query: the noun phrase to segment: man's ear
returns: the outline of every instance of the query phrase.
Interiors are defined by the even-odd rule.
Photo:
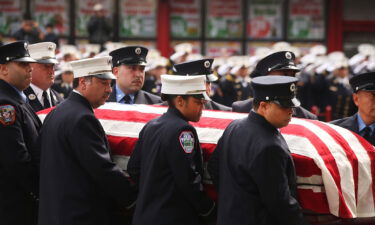
[[[353,93],[352,95],[353,99],[353,101],[358,108],[358,102],[359,100],[358,99],[359,97],[357,93]]]
[[[118,79],[118,75],[119,67],[113,67],[112,72]]]

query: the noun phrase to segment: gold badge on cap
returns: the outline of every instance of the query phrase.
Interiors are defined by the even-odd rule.
[[[35,100],[36,99],[36,95],[34,94],[29,94],[28,97],[30,100]]]
[[[140,49],[139,47],[135,49],[135,53],[138,55],[141,54],[141,47]]]
[[[292,59],[292,54],[290,52],[286,52],[285,55],[286,58],[288,59]]]
[[[204,66],[207,68],[211,67],[210,66],[210,62],[208,60],[204,62]]]
[[[48,45],[47,49],[49,50],[53,50],[53,45],[51,44],[49,45]]]
[[[290,90],[291,92],[295,92],[296,88],[295,84],[293,82],[290,86]]]

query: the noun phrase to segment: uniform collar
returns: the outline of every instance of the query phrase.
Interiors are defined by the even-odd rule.
[[[366,126],[367,128],[367,126],[361,117],[358,111],[357,115],[358,127],[359,129],[358,130],[360,134]],[[373,134],[375,129],[375,123],[372,124],[368,126],[371,128],[371,134]]]
[[[280,133],[279,129],[276,128],[270,123],[261,115],[252,110],[251,110],[249,114],[248,118],[253,121],[264,126],[266,128],[276,132]]]
[[[10,87],[15,90],[15,91],[24,103],[28,102],[27,101],[27,98],[25,94],[23,93],[24,92],[19,90],[19,89],[5,81],[1,80],[6,84],[10,86],[8,87]]]
[[[43,94],[44,90],[42,90],[42,89],[35,85],[31,83],[30,86],[31,88],[34,92],[37,98],[42,105],[44,104]],[[45,90],[46,91],[49,102],[52,103],[51,98],[50,92],[50,88],[46,89],[48,90]]]
[[[120,88],[116,82],[116,102],[123,103],[125,102],[122,102],[125,95],[125,94]],[[131,94],[127,94],[130,96],[132,104],[134,104],[135,100],[135,94],[133,93]]]

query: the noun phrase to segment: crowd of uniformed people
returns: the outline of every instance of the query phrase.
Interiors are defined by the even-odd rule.
[[[296,176],[289,149],[278,128],[287,126],[292,116],[309,119],[330,121],[358,133],[374,145],[375,113],[375,62],[375,46],[367,44],[359,45],[357,54],[349,59],[343,52],[327,52],[324,46],[318,44],[305,53],[286,42],[278,42],[270,48],[258,48],[254,55],[207,58],[193,52],[192,44],[186,43],[178,44],[171,58],[165,58],[156,50],[138,46],[127,46],[122,43],[107,43],[104,51],[99,52],[101,46],[88,44],[79,49],[71,44],[58,47],[52,41],[29,44],[23,40],[0,46],[0,138],[2,145],[0,152],[0,225],[37,224],[41,225],[106,224],[162,225],[175,224],[307,224],[296,196]],[[125,173],[111,159],[109,144],[103,128],[92,111],[107,102],[115,102],[123,104],[154,104],[168,106],[167,113],[147,123],[141,132]],[[198,122],[204,109],[249,113],[248,117],[229,124],[207,166],[219,196],[218,203],[209,198],[203,188],[202,178],[205,171],[197,131],[188,121]],[[56,106],[44,119],[43,125],[36,112]]]

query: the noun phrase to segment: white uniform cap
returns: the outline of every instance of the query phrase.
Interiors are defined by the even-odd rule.
[[[95,11],[99,11],[103,9],[103,7],[100,3],[96,3],[98,4],[95,4],[93,8]]]
[[[301,58],[301,64],[304,66],[306,66],[310,64],[314,63],[317,57],[316,55],[310,53],[305,55]]]
[[[73,70],[74,76],[74,78],[76,78],[88,76],[94,76],[101,79],[116,79],[116,78],[112,73],[112,57],[110,56],[104,56],[106,57],[94,58],[93,58],[78,60],[70,62],[71,65]]]
[[[220,66],[219,65],[218,71],[217,71],[220,76],[222,76],[227,75],[227,74],[230,70],[231,69],[231,65],[229,64],[224,64]]]
[[[309,53],[317,56],[326,55],[327,51],[327,48],[323,45],[320,44],[316,45],[310,48],[310,49]]]
[[[29,45],[28,46],[29,53],[31,58],[35,59],[38,63],[49,64],[57,64],[58,62],[55,55],[56,44],[52,42],[42,42],[38,43]]]
[[[148,64],[145,69],[146,71],[146,72],[156,68],[160,66],[161,67],[167,67],[168,63],[168,59],[164,57],[160,56],[161,57],[155,58],[151,61],[148,62]]]
[[[189,54],[187,57],[186,61],[193,61],[203,59],[203,56],[200,54]]]
[[[186,42],[186,43],[177,44],[174,48],[175,52],[179,52],[188,53],[188,54],[192,53],[193,49],[193,45],[189,43]]]
[[[120,48],[122,48],[128,46],[124,43],[120,42],[106,42],[105,47],[107,51],[108,49],[108,52],[110,52]]]
[[[359,53],[366,56],[370,55],[374,55],[375,53],[375,48],[372,44],[364,43],[365,44],[360,44],[357,49]]]
[[[162,84],[161,89],[161,93],[163,94],[174,95],[203,95],[204,99],[206,100],[210,100],[210,99],[206,93],[206,86],[205,84],[206,80],[206,76],[204,75],[185,76],[175,75],[169,75],[163,74],[165,75],[161,75],[161,82]]]
[[[276,42],[276,43],[272,45],[272,50],[276,52],[281,51],[290,51],[290,47],[291,47],[290,43],[282,41],[278,42]]]
[[[255,56],[257,56],[261,59],[269,55],[270,53],[271,55],[271,49],[267,47],[259,47],[257,48],[256,48],[255,52]]]
[[[341,51],[335,51],[328,54],[328,59],[333,62],[337,61],[341,61],[346,59],[346,58],[345,54]]]

